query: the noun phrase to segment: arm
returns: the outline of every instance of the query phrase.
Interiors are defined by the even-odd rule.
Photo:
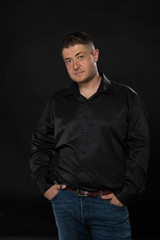
[[[119,190],[114,193],[117,199],[126,206],[135,195],[140,193],[144,190],[146,181],[146,176],[149,158],[149,133],[147,117],[145,109],[143,104],[139,96],[135,93],[132,103],[130,102],[129,110],[128,127],[128,133],[126,141],[128,149],[128,157],[126,161],[126,169],[122,181],[122,186]]]
[[[51,160],[54,156],[54,127],[53,120],[54,122],[53,110],[53,106],[52,106],[50,101],[48,101],[37,127],[34,132],[33,135],[31,146],[30,166],[32,172],[31,176],[33,181],[37,184],[40,190],[43,194],[53,185],[53,181],[50,177],[50,168]]]

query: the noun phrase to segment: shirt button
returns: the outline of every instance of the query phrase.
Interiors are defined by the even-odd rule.
[[[86,150],[84,150],[80,151],[84,154],[86,153]]]
[[[85,132],[83,132],[82,135],[85,136],[88,134]]]

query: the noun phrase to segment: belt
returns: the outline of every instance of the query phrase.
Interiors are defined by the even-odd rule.
[[[97,191],[93,192],[87,191],[80,189],[73,189],[68,186],[66,186],[66,189],[71,190],[69,191],[76,192],[77,194],[77,195],[85,197],[97,197],[101,195],[107,195],[112,193],[114,192],[109,189],[106,189],[102,191]],[[60,181],[56,180],[57,183],[61,185],[62,183]]]

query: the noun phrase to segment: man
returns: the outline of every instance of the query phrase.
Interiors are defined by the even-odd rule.
[[[51,200],[59,235],[59,240],[87,240],[91,239],[96,240],[105,240],[109,239],[120,240],[131,240],[131,231],[128,211],[127,206],[133,197],[144,190],[149,156],[149,137],[146,113],[142,102],[138,94],[128,87],[108,80],[104,74],[98,71],[97,67],[97,63],[99,55],[99,50],[95,49],[92,38],[88,34],[81,32],[76,32],[66,36],[62,42],[61,51],[63,59],[72,82],[69,87],[57,92],[49,98],[48,102],[37,127],[33,134],[32,149],[30,164],[32,171],[32,178],[46,198]],[[53,170],[51,167],[52,162]]]

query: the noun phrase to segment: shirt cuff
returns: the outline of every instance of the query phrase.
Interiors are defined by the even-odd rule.
[[[124,205],[126,206],[130,204],[131,201],[133,201],[134,195],[128,190],[124,188],[123,188],[121,189],[120,189],[114,192],[114,194],[119,201]]]
[[[41,193],[44,194],[48,189],[54,185],[54,180],[53,182],[50,178],[46,177],[48,178],[44,177],[42,177],[38,179],[36,183],[36,184],[38,187]]]

